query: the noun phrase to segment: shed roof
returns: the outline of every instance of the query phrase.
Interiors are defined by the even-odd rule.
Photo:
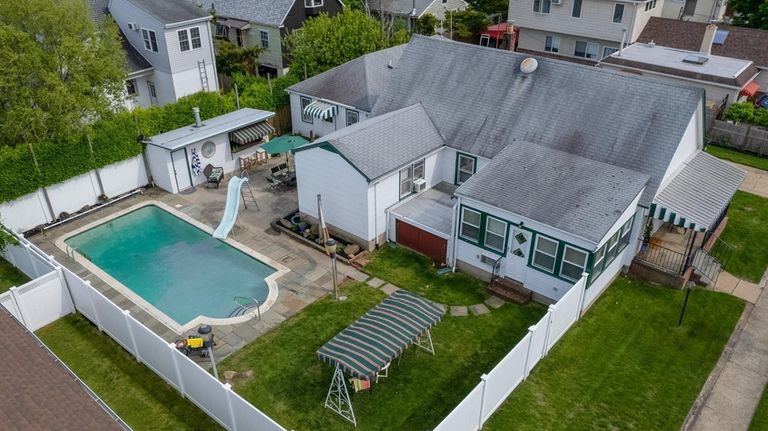
[[[198,128],[192,124],[167,132],[153,136],[145,140],[144,143],[164,148],[170,150],[175,150],[220,134],[227,133],[265,120],[274,116],[273,112],[265,111],[249,108],[242,108],[242,109],[202,121],[203,125]],[[192,118],[192,112],[189,117]]]
[[[449,147],[491,159],[514,139],[527,141],[622,168],[635,170],[651,176],[640,203],[649,205],[690,121],[703,101],[703,89],[679,86],[557,60],[538,58],[538,70],[531,74],[523,74],[518,66],[527,56],[507,51],[476,46],[443,39],[414,36],[406,47],[396,69],[375,106],[372,115],[380,115],[420,102]],[[482,79],[475,78],[479,70],[483,71]]]
[[[275,27],[280,27],[294,4],[295,0],[210,0],[217,14],[222,16],[241,19],[257,23]]]
[[[357,108],[364,111],[370,112],[388,80],[389,80],[406,45],[400,45],[364,55],[355,59],[289,87],[288,90]]]
[[[127,0],[155,17],[164,24],[173,24],[196,19],[208,17],[211,20],[211,15],[205,10],[189,1],[185,0]]]
[[[559,229],[598,244],[605,235],[645,186],[650,176],[632,170],[577,156],[561,151],[523,141],[517,141],[509,144],[486,165],[456,190],[457,195],[470,198]]]

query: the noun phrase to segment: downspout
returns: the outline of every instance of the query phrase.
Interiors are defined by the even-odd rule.
[[[456,199],[452,210],[453,218],[451,226],[451,240],[452,244],[451,253],[451,264],[452,272],[456,272],[456,258],[458,242],[457,239],[457,234],[458,212],[460,205],[460,196],[454,195]]]
[[[375,248],[378,249],[380,245],[379,243],[378,222],[377,187],[379,180],[373,184],[374,198],[374,230],[375,244]],[[387,235],[388,237],[388,229],[386,229]]]
[[[633,43],[633,39],[634,25],[637,18],[637,10],[638,2],[633,2],[633,10],[632,21],[630,24],[629,32],[629,36],[627,40],[627,45],[631,45]]]

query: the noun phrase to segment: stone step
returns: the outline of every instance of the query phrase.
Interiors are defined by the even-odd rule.
[[[532,297],[532,291],[523,287],[522,285],[514,281],[502,278],[497,278],[492,285],[487,286],[487,290],[492,294],[506,301],[518,304],[525,304],[531,301]]]

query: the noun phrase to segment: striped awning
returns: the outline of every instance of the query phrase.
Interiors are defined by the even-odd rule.
[[[310,116],[324,120],[329,119],[335,116],[337,112],[335,105],[325,102],[318,100],[316,100],[305,107],[303,111],[304,115]]]
[[[376,373],[398,356],[408,347],[416,343],[420,337],[426,334],[432,326],[439,322],[444,312],[441,308],[417,295],[403,290],[398,290],[330,340],[317,351],[318,358],[333,366],[338,366],[348,375],[369,380],[375,377]]]
[[[230,139],[235,142],[241,145],[261,140],[265,136],[275,132],[275,129],[265,121],[263,121],[237,130],[230,133]]]
[[[720,215],[725,211],[733,196],[745,177],[744,171],[704,152],[698,152],[683,168],[655,197],[649,209],[649,216],[688,229],[693,229],[703,232],[715,228],[714,224],[720,219]]]

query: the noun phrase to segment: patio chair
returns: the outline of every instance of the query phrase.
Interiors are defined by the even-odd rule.
[[[284,184],[280,181],[270,176],[265,176],[265,178],[268,184],[268,187],[269,191],[276,192],[280,191],[284,188]]]
[[[284,173],[288,171],[288,167],[287,163],[281,163],[278,165],[277,166],[281,172],[282,173]]]
[[[350,378],[349,380],[352,384],[355,393],[357,393],[363,391],[370,390],[372,386],[371,387],[371,382],[368,380],[361,379],[357,378]]]
[[[203,171],[203,174],[206,178],[206,187],[210,187],[214,185],[218,189],[221,181],[224,175],[224,171],[222,167],[216,167],[210,164],[207,164]]]

